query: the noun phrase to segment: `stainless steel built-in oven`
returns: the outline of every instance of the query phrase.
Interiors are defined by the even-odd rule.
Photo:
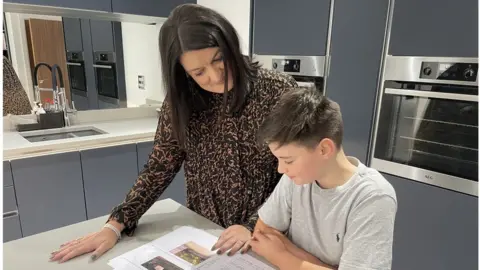
[[[382,90],[377,111],[371,167],[383,172],[472,195],[478,196],[478,58],[447,58],[386,56]]]
[[[67,51],[67,66],[70,85],[71,90],[74,94],[83,96],[87,97],[87,89],[85,71],[85,65],[82,51]]]
[[[95,71],[97,92],[99,100],[110,103],[115,104],[119,104],[119,97],[117,83],[117,76],[115,56],[114,52],[95,52],[94,57],[94,64],[93,66]]]
[[[323,93],[324,83],[325,56],[290,56],[268,55],[254,55],[253,60],[259,62],[264,68],[286,73],[291,75],[297,82],[300,87],[312,87],[317,89]]]

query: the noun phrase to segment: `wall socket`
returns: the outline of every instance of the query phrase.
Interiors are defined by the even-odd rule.
[[[138,75],[138,88],[142,90],[145,90],[145,77],[142,75]]]

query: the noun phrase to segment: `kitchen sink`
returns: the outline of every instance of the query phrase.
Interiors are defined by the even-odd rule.
[[[82,137],[100,135],[107,133],[103,131],[94,127],[68,127],[66,128],[53,129],[45,130],[41,130],[24,132],[20,132],[20,135],[26,139],[31,142],[38,142],[55,140],[68,139]]]

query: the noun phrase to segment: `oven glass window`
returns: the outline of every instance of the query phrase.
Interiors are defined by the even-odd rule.
[[[85,72],[83,64],[80,66],[72,65],[68,65],[68,69],[71,87],[73,89],[86,92],[87,91],[86,86],[85,76]]]
[[[107,65],[111,68],[97,67],[95,68],[96,72],[97,88],[98,94],[104,96],[118,99],[118,94],[116,78],[116,74],[115,65]]]
[[[478,102],[391,94],[384,93],[382,99],[381,109],[376,141],[374,157],[381,159],[468,179],[478,181]],[[477,88],[448,86],[414,85],[415,90],[420,91],[443,92],[469,94],[479,93]]]

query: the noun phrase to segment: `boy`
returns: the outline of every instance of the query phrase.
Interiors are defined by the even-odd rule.
[[[259,139],[266,143],[279,162],[278,171],[284,175],[269,198],[259,211],[259,218],[250,244],[253,250],[281,269],[363,269],[391,269],[394,222],[397,209],[396,195],[394,189],[379,172],[364,165],[355,158],[346,156],[342,149],[343,124],[339,106],[314,89],[294,89],[283,96],[276,107],[259,129]],[[283,232],[288,232],[288,238],[284,236]]]

